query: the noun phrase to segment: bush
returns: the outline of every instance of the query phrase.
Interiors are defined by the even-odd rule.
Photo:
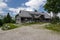
[[[11,23],[16,23],[15,20],[11,20]]]
[[[54,24],[59,23],[60,21],[59,17],[54,17],[56,18],[52,18],[51,23]]]
[[[2,30],[8,30],[12,29],[17,28],[17,26],[11,23],[7,23],[9,24],[5,24],[2,26]]]
[[[43,24],[45,22],[32,22],[28,23],[24,23],[21,25],[27,26],[28,25],[39,24]]]
[[[48,28],[47,29],[55,31],[60,32],[60,24],[52,24],[48,25],[44,28]]]
[[[4,25],[3,24],[3,22],[1,18],[0,20],[0,26]]]

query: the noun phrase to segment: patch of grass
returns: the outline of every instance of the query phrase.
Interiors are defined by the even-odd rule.
[[[43,22],[33,22],[31,23],[23,23],[22,25],[26,26],[36,24],[43,24]]]
[[[57,31],[55,32],[60,32],[60,24],[51,24],[47,25],[44,27],[50,30]]]
[[[3,30],[9,30],[19,27],[14,24],[10,23],[9,23],[8,24],[4,24],[1,28]]]

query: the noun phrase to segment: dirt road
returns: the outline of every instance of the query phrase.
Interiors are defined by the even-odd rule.
[[[37,25],[25,26],[11,30],[7,31],[4,31],[0,30],[0,40],[60,40],[60,34],[55,33],[46,29],[43,29],[42,26],[46,24],[40,24],[42,25],[38,24],[35,24]],[[41,26],[41,30],[40,28]]]

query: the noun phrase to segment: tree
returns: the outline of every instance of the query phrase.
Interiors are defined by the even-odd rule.
[[[45,6],[44,5],[46,11],[47,10],[49,12],[51,12],[52,11],[55,18],[57,14],[59,11],[60,13],[60,0],[47,0],[47,2]]]
[[[12,19],[9,13],[8,13],[6,17],[5,16],[3,20],[4,22],[5,23],[11,23]]]
[[[9,13],[7,15],[8,23],[11,22],[12,18]]]

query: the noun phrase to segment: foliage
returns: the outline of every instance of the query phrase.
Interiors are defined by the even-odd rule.
[[[13,29],[18,27],[14,24],[10,23],[7,24],[5,24],[1,27],[3,31],[4,30],[8,30]]]
[[[3,22],[6,23],[15,23],[15,20],[13,19],[12,18],[8,12],[7,16],[4,17]]]
[[[5,23],[11,23],[12,19],[9,13],[8,13],[6,17],[5,16],[3,20],[4,22]]]
[[[39,24],[43,24],[45,22],[33,22],[29,23],[24,23],[21,25],[27,26],[28,25]]]
[[[53,11],[51,12],[56,13],[60,12],[60,0],[47,0],[47,2],[45,6],[44,5],[46,11],[47,10],[49,12]]]
[[[44,5],[46,11],[47,10],[49,12],[53,11],[51,12],[53,12],[53,17],[51,23],[55,23],[59,22],[59,18],[55,17],[58,15],[56,14],[60,12],[60,0],[47,0],[47,2],[45,6]]]
[[[15,20],[14,21],[12,18],[11,23],[16,23]]]
[[[56,24],[52,24],[46,25],[45,29],[46,28],[50,30],[57,31],[55,32],[60,32],[60,23]]]
[[[3,24],[3,22],[1,18],[0,20],[0,26],[4,25]]]
[[[56,17],[52,18],[51,22],[52,24],[56,24],[60,22],[60,21],[59,17]]]
[[[8,30],[16,28],[17,26],[11,23],[15,23],[15,20],[13,19],[12,18],[8,12],[7,16],[6,16],[1,20],[0,18],[0,25],[3,31],[4,30]],[[8,23],[8,24],[7,25],[7,23]]]

